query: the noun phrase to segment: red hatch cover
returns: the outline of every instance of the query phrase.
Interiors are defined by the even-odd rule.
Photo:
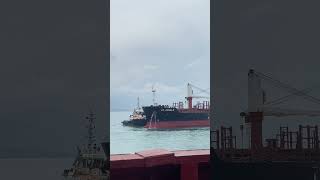
[[[175,158],[174,153],[164,149],[155,149],[153,150],[148,150],[135,153],[137,155],[139,155],[144,158],[145,162],[145,166],[148,167],[163,165],[166,165],[175,164]]]
[[[110,157],[110,161],[111,169],[127,168],[134,167],[144,167],[144,158],[139,155],[135,154],[120,154],[118,155],[111,155]]]
[[[204,162],[209,162],[210,158],[210,150],[183,150],[179,151],[174,151],[177,163],[181,164],[189,162],[197,163]]]

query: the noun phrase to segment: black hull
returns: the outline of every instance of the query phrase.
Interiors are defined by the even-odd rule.
[[[156,115],[156,119],[160,121],[160,122],[167,121],[191,121],[204,120],[208,120],[209,118],[209,109],[203,110],[190,110],[192,111],[186,110],[180,111],[176,108],[172,108],[167,106],[145,106],[147,107],[143,107],[144,114],[146,115],[146,119],[149,120],[151,119],[153,113],[157,114]]]
[[[148,122],[150,122],[153,113],[157,115],[153,116],[156,118],[157,122],[171,122],[175,123],[185,121],[189,121],[194,123],[196,121],[196,122],[200,122],[206,120],[210,121],[209,120],[209,109],[204,110],[199,110],[195,109],[190,111],[186,110],[180,111],[176,108],[172,108],[167,106],[145,106],[147,107],[143,107],[143,114],[144,114],[146,118],[145,119],[133,120],[126,120],[121,123],[125,126],[139,127],[143,127],[146,126]]]
[[[142,120],[126,120],[121,123],[125,126],[138,127],[144,127],[147,123],[148,122],[144,119],[140,119]]]

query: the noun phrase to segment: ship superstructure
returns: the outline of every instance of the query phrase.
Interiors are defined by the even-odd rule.
[[[70,177],[80,179],[86,179],[109,180],[109,174],[107,168],[107,161],[106,156],[99,144],[96,143],[95,128],[95,124],[94,122],[96,118],[94,113],[90,112],[86,118],[88,121],[87,130],[88,134],[87,138],[87,143],[81,148],[77,147],[78,151],[77,157],[75,159],[72,168],[64,170],[63,176],[67,178]]]

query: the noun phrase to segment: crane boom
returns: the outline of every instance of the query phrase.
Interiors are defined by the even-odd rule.
[[[263,116],[275,116],[279,117],[292,116],[320,116],[320,111],[314,110],[308,110],[290,109],[278,108],[264,107],[260,107],[262,108],[258,108],[263,112]],[[248,115],[249,112],[247,111],[242,113],[242,116],[247,115]]]
[[[204,96],[195,96],[193,92],[193,88],[194,88],[200,91],[200,92],[204,92],[208,94],[211,94],[206,90],[202,89],[189,83],[187,85],[187,96],[186,98],[188,102],[188,106],[191,110],[192,106],[192,99],[195,98],[201,98],[210,99],[210,97]]]
[[[204,96],[190,96],[193,98],[199,98],[210,99],[210,97]]]
[[[255,149],[259,149],[263,147],[262,126],[263,116],[275,116],[279,117],[288,116],[320,116],[320,111],[318,110],[285,109],[276,107],[271,107],[271,105],[279,104],[293,95],[302,97],[316,104],[320,105],[320,99],[307,94],[307,90],[299,90],[290,86],[287,84],[274,79],[264,74],[257,72],[252,69],[250,69],[248,73],[248,108],[246,112],[239,113],[241,114],[239,115],[245,118],[245,123],[250,125],[250,139],[251,147]],[[286,90],[290,92],[290,95],[288,95],[270,102],[266,102],[266,94],[262,86],[262,80],[270,82],[275,86]]]
[[[264,115],[267,116],[320,116],[320,111],[312,110],[306,110],[292,109],[274,108],[269,108],[265,107],[267,108],[263,108]]]

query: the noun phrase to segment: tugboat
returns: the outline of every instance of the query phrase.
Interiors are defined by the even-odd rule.
[[[197,87],[188,83],[187,86],[187,95],[186,99],[188,102],[185,107],[184,103],[182,102],[175,103],[171,106],[167,105],[158,105],[155,101],[155,91],[156,90],[152,89],[153,95],[153,105],[147,106],[142,107],[142,111],[140,115],[144,118],[138,118],[123,122],[124,125],[128,125],[132,126],[143,127],[150,129],[157,128],[166,128],[164,129],[173,128],[182,128],[205,127],[209,127],[210,125],[209,117],[210,107],[210,102],[208,101],[199,102],[194,105],[193,103],[193,99],[198,98],[202,98],[209,99],[209,97],[203,96],[197,96],[193,93],[193,89],[197,89],[202,93],[210,93],[206,90],[204,90]]]
[[[64,170],[63,175],[66,179],[70,179],[89,180],[87,179],[94,180],[109,180],[109,173],[107,169],[107,159],[101,147],[96,144],[95,131],[95,126],[94,122],[95,118],[94,113],[90,112],[86,118],[89,122],[88,129],[88,141],[86,145],[82,148],[77,147],[78,151],[77,157],[75,159],[72,168]]]
[[[133,113],[129,116],[129,120],[125,120],[121,123],[125,126],[142,127],[147,123],[146,119],[146,115],[145,117],[143,110],[140,106],[139,98],[138,96],[137,108],[134,109]]]

